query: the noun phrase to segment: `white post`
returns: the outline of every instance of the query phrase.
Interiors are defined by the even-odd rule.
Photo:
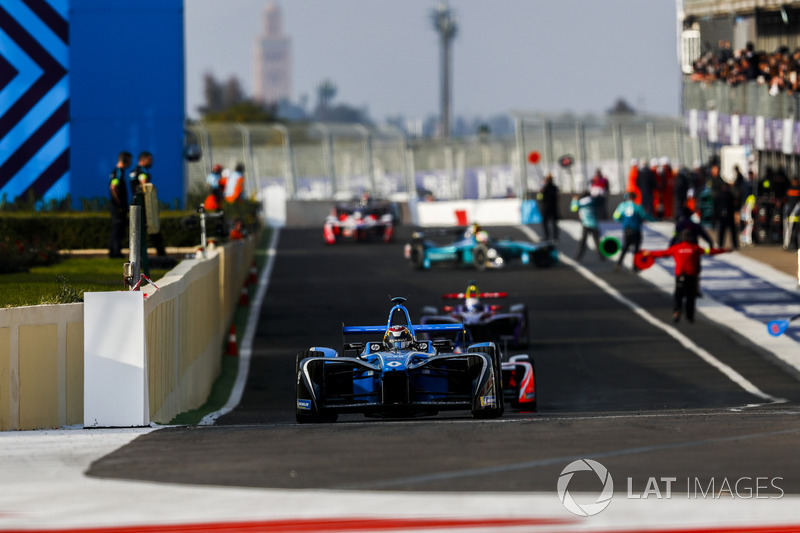
[[[144,326],[144,298],[141,292],[135,291],[84,293],[84,427],[137,427],[150,425],[149,404]]]

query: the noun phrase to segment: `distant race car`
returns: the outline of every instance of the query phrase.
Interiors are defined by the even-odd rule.
[[[339,413],[358,413],[378,417],[406,417],[435,414],[444,410],[470,410],[474,418],[492,418],[501,416],[505,408],[499,348],[491,342],[468,345],[463,352],[453,353],[453,343],[448,340],[417,340],[417,334],[461,330],[461,324],[413,325],[402,298],[395,298],[385,325],[343,327],[343,335],[372,335],[374,339],[364,343],[346,343],[341,354],[332,348],[312,347],[298,354],[296,361],[296,420],[301,423],[331,422],[337,420]]]
[[[419,322],[426,324],[463,323],[467,336],[466,342],[494,342],[499,345],[517,348],[528,346],[529,340],[528,308],[524,303],[513,304],[505,312],[502,305],[484,303],[482,299],[498,299],[507,297],[507,292],[480,292],[474,283],[470,283],[465,292],[442,294],[442,300],[460,300],[464,302],[456,305],[444,305],[441,310],[433,306],[424,306]]]
[[[460,267],[473,267],[479,270],[490,268],[501,268],[513,261],[519,261],[525,265],[532,264],[538,267],[549,267],[559,262],[558,251],[554,243],[550,241],[537,243],[504,239],[497,240],[489,239],[488,233],[473,225],[465,230],[461,229],[457,230],[458,237],[452,244],[440,245],[427,238],[427,234],[422,231],[415,231],[410,242],[405,245],[404,255],[414,269],[428,269],[437,264]]]
[[[529,327],[527,306],[520,304],[512,305],[508,313],[499,312],[500,306],[481,303],[480,298],[506,298],[507,292],[480,292],[475,284],[471,283],[464,293],[453,293],[441,295],[443,299],[464,299],[464,305],[444,306],[441,313],[434,306],[424,306],[420,320],[421,324],[463,324],[463,330],[439,331],[422,334],[428,338],[445,339],[452,341],[456,351],[467,345],[477,342],[493,342],[500,351],[503,389],[505,402],[510,404],[513,408],[528,411],[537,411],[534,361],[529,354],[512,355],[507,362],[503,360],[502,349],[507,345],[517,348],[525,346],[529,343]]]
[[[326,217],[323,230],[325,243],[333,244],[342,239],[351,239],[357,241],[379,240],[387,243],[393,241],[395,221],[391,206],[388,202],[373,201],[366,197],[355,203],[339,203],[332,208],[331,214]]]

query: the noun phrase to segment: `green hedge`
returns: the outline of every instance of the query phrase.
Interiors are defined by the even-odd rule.
[[[8,212],[0,211],[0,238],[10,244],[19,241],[26,243],[35,242],[51,243],[59,249],[108,249],[111,221],[109,212],[28,212],[20,211]],[[184,211],[162,210],[160,218],[161,230],[165,245],[170,247],[197,246],[201,241],[199,220],[194,211]],[[255,230],[258,224],[258,212],[259,204],[255,202],[245,202],[237,205],[226,204],[224,220],[220,218],[207,218],[207,237],[225,241],[231,222],[237,218],[241,218],[248,229]],[[126,229],[122,247],[127,247],[128,235]]]

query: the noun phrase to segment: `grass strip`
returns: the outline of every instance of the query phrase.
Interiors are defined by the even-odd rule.
[[[99,292],[123,290],[123,265],[127,259],[113,259],[106,257],[92,257],[88,258],[70,257],[62,260],[58,263],[46,266],[32,267],[29,272],[12,273],[0,275],[0,307],[11,307],[30,306],[51,303],[67,303],[63,298],[62,294],[78,295],[78,301],[82,301],[83,292]],[[165,275],[168,270],[158,269],[151,269],[152,279],[157,280]]]
[[[224,355],[227,347],[228,335],[227,332],[224,336],[220,352],[222,358],[221,371],[212,388],[207,400],[201,407],[180,413],[170,421],[169,425],[197,425],[205,416],[222,408],[227,402],[236,379],[238,371],[238,357]],[[272,228],[267,227],[262,232],[255,253],[256,268],[261,272],[268,259],[268,248],[272,234]],[[233,323],[235,327],[237,339],[237,347],[241,347],[241,341],[245,333],[251,307],[236,306]],[[253,302],[259,285],[251,283],[247,285],[249,302]]]

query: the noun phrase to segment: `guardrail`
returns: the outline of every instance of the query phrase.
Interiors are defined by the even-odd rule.
[[[147,348],[147,399],[149,419],[158,423],[167,423],[178,413],[203,405],[219,372],[222,346],[236,308],[241,289],[252,265],[257,239],[252,235],[248,240],[229,243],[219,247],[206,259],[185,260],[156,283],[160,289],[147,297],[143,303],[144,343]],[[84,304],[64,304],[0,309],[0,430],[29,430],[84,424]],[[109,403],[119,399],[109,398]]]

